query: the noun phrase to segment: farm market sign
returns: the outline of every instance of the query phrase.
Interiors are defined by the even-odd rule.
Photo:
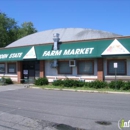
[[[56,50],[48,51],[44,51],[42,56],[44,57],[49,56],[54,56],[67,55],[81,55],[88,54],[92,54],[92,53],[94,49],[95,48],[79,48],[81,49],[78,48],[76,49],[65,49],[64,51],[62,50]]]

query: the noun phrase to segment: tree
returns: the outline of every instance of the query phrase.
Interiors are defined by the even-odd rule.
[[[17,22],[13,19],[12,18],[8,18],[6,14],[2,13],[0,13],[0,47],[3,47],[16,40],[17,38],[18,28],[20,27],[17,26]]]
[[[21,28],[19,30],[18,38],[21,38],[30,34],[32,34],[38,31],[34,28],[34,27],[32,22],[24,22],[21,26]]]
[[[17,25],[17,21],[16,23],[15,19],[9,17],[4,13],[0,12],[0,47],[4,47],[13,42],[27,35],[37,32],[37,31],[34,27],[32,22],[24,22],[21,26],[21,27]]]

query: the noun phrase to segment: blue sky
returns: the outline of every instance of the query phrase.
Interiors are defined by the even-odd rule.
[[[86,28],[100,30],[111,32],[118,34],[126,35],[130,35],[130,0],[0,0],[0,10],[5,13],[10,17],[15,19],[17,21],[19,25],[24,22],[28,22],[31,21],[34,25],[34,26],[38,31],[42,31],[51,29],[60,28]]]

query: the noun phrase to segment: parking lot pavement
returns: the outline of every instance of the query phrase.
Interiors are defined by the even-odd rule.
[[[46,90],[40,89],[26,88],[22,85],[20,86],[16,85],[11,85],[9,86],[5,86],[5,91],[0,91],[0,130],[21,130],[19,129],[26,130],[56,130],[56,127],[60,130],[77,130],[71,128],[78,128],[78,130],[82,130],[82,129],[89,130],[119,130],[118,126],[118,122],[123,118],[126,122],[130,120],[130,103],[129,101],[130,95],[123,94],[89,93],[78,92],[62,91]],[[71,129],[66,126],[65,125],[66,129],[60,129],[59,128],[64,128],[63,124],[69,125]],[[7,91],[12,89],[13,87],[12,91]],[[60,124],[57,126],[55,125]]]
[[[8,112],[1,112],[0,110],[0,130],[42,130],[42,126],[40,126],[38,122],[36,121],[38,120],[33,120],[33,119],[18,115],[9,114]]]
[[[12,84],[10,85],[4,85],[0,86],[0,92],[14,90],[21,89],[25,88],[25,86],[20,84]]]
[[[4,112],[0,111],[0,130],[86,130],[84,129],[80,129],[69,126],[68,125],[58,124],[51,122],[43,120],[32,119],[24,116],[19,115],[9,114],[8,112]]]

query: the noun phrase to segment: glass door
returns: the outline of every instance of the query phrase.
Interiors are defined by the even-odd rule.
[[[29,83],[34,83],[35,77],[35,64],[30,64],[28,70],[29,68]]]

